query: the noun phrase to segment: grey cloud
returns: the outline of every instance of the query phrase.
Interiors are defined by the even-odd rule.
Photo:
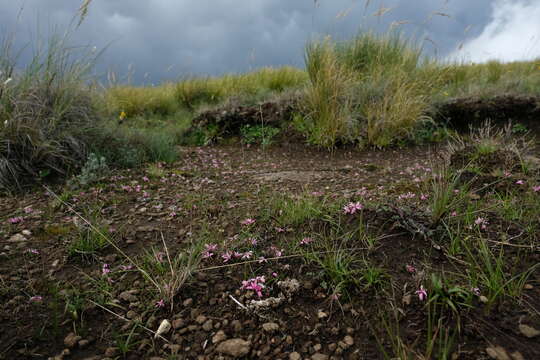
[[[245,71],[256,67],[289,64],[302,67],[304,46],[309,39],[328,34],[339,39],[349,38],[361,29],[386,30],[391,23],[407,20],[411,23],[402,26],[403,30],[421,40],[427,37],[433,41],[425,44],[425,49],[443,56],[452,52],[460,42],[472,41],[480,36],[492,19],[492,1],[486,0],[371,0],[367,9],[363,0],[240,0],[94,0],[87,18],[74,35],[72,40],[78,44],[102,47],[110,44],[101,59],[98,69],[103,74],[110,68],[121,74],[126,73],[130,63],[135,69],[134,82],[157,82],[189,74],[216,74]],[[4,32],[14,28],[18,9],[25,4],[17,36],[19,46],[29,40],[28,29],[35,29],[38,17],[42,24],[63,28],[72,20],[82,0],[32,0],[20,1],[10,0],[0,2],[0,29]],[[393,9],[381,17],[372,16],[382,5]],[[452,17],[432,15],[436,12],[447,13]],[[470,25],[471,29],[466,35],[463,30]],[[151,74],[148,79],[143,78],[145,73]]]

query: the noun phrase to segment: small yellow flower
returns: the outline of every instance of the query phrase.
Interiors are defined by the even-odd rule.
[[[123,111],[122,110],[119,116],[119,119],[122,120],[124,120],[127,116],[127,114]]]

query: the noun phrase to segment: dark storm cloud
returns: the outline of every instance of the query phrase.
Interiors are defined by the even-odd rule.
[[[304,45],[310,39],[329,34],[338,39],[345,39],[364,29],[386,30],[393,23],[408,21],[400,27],[420,40],[428,38],[423,44],[427,52],[448,55],[463,41],[469,49],[471,42],[483,34],[486,28],[494,19],[493,5],[501,1],[477,0],[388,0],[384,1],[344,0],[106,0],[94,0],[86,19],[73,36],[74,43],[102,48],[109,45],[101,59],[99,70],[112,69],[120,74],[126,74],[131,63],[135,73],[135,82],[158,82],[164,79],[174,79],[185,74],[215,74],[244,71],[262,66],[287,64],[302,66]],[[57,26],[62,30],[72,21],[82,1],[70,0],[2,0],[0,4],[0,30],[4,32],[13,30],[20,7],[24,7],[18,26],[17,37],[19,46],[28,41],[30,32],[34,34],[39,20],[41,31]],[[381,16],[373,16],[378,12],[386,12]]]

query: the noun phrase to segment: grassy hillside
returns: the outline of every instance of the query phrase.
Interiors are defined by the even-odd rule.
[[[271,138],[283,131],[292,131],[304,137],[307,143],[332,150],[336,145],[351,144],[362,147],[383,147],[410,142],[438,140],[445,132],[433,120],[440,106],[455,98],[488,98],[503,94],[539,96],[540,92],[540,61],[508,63],[465,64],[445,63],[422,55],[421,48],[398,34],[363,33],[348,41],[336,42],[329,38],[308,44],[305,51],[305,70],[290,67],[261,69],[250,73],[217,77],[193,77],[156,86],[111,85],[105,88],[96,87],[88,76],[97,55],[90,51],[76,52],[66,46],[66,38],[54,38],[44,50],[35,54],[32,62],[23,69],[17,67],[17,59],[12,55],[10,39],[5,40],[0,58],[0,94],[1,112],[0,183],[3,189],[21,188],[26,183],[55,175],[65,176],[79,171],[90,153],[103,157],[112,165],[124,167],[137,166],[146,161],[174,161],[177,157],[176,144],[204,144],[224,138],[218,122],[192,125],[192,120],[209,110],[225,113],[238,106],[258,107],[261,103],[290,98],[294,101],[293,115],[264,130],[265,118],[244,124],[236,135],[248,142],[271,143]]]

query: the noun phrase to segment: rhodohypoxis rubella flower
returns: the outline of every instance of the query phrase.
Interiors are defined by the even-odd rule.
[[[425,288],[421,285],[419,290],[416,291],[416,293],[418,296],[420,301],[425,301],[423,300],[427,299],[427,292]]]
[[[481,227],[481,229],[485,230],[487,227],[487,226],[489,223],[487,219],[480,217],[479,217],[475,220],[475,224]]]
[[[416,268],[414,266],[410,265],[406,265],[406,271],[409,273],[414,274],[416,272]]]
[[[351,214],[351,215],[357,212],[358,211],[363,209],[363,205],[358,202],[354,203],[355,202],[350,202],[350,203],[344,206],[343,210],[345,214]]]
[[[255,223],[255,219],[249,218],[246,219],[241,222],[241,224],[247,226],[252,224]]]
[[[31,302],[42,302],[43,299],[42,296],[36,295],[37,296],[33,296],[28,300]]]
[[[535,186],[532,188],[534,192],[539,192],[540,190],[540,184],[539,186]]]
[[[21,217],[12,217],[14,218],[10,218],[9,217],[8,222],[12,224],[17,224],[23,221],[24,219]]]
[[[161,308],[165,307],[165,303],[163,299],[160,299],[160,300],[156,302],[155,306],[159,308]]]
[[[305,237],[307,238],[303,238],[300,242],[300,245],[308,245],[313,242],[313,239],[310,237]]]
[[[264,285],[265,281],[265,277],[264,276],[261,276],[247,280],[242,281],[242,285],[241,289],[248,290],[252,290],[256,293],[258,297],[262,297],[262,291],[265,287]]]
[[[226,252],[221,255],[223,259],[224,264],[225,263],[231,260],[232,258],[232,253],[229,251]]]
[[[104,263],[102,267],[102,275],[106,275],[111,272],[110,267],[109,269],[109,265],[110,264]]]

